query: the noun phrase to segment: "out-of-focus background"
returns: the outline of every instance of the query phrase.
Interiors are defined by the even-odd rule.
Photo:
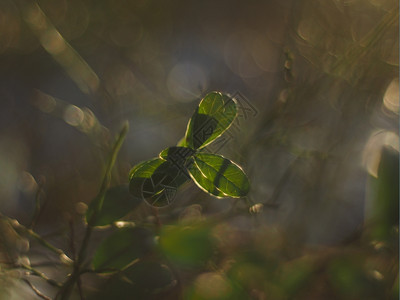
[[[236,123],[210,151],[218,151],[241,165],[252,183],[248,200],[215,199],[203,193],[193,183],[180,191],[171,206],[159,210],[159,217],[164,224],[175,224],[187,219],[216,219],[211,232],[218,241],[218,259],[210,266],[179,273],[185,299],[234,299],[234,285],[252,299],[395,299],[398,292],[398,182],[399,53],[398,2],[393,0],[287,0],[251,1],[56,0],[1,0],[0,6],[0,211],[24,224],[29,223],[35,210],[35,199],[40,198],[43,205],[35,227],[38,232],[66,250],[69,224],[73,223],[78,244],[82,230],[80,213],[97,194],[110,146],[125,120],[129,120],[130,128],[113,173],[112,185],[127,183],[129,169],[139,162],[157,156],[161,150],[178,142],[185,132],[187,122],[203,95],[215,90],[237,96],[240,107]],[[0,299],[34,299],[35,295],[27,284],[20,283],[21,272],[1,268]],[[33,242],[29,254],[22,240],[11,242],[11,253],[39,261],[40,251]],[[132,216],[132,220],[151,220],[154,211],[144,204]],[[98,290],[98,282],[89,278],[86,284],[91,292]],[[10,240],[9,228],[3,224],[3,240]],[[54,293],[51,287],[36,280],[41,289]],[[51,265],[41,270],[57,273]]]

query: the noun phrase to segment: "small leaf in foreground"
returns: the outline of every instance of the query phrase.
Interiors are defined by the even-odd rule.
[[[95,222],[91,225],[96,226],[102,226],[109,225],[125,216],[128,213],[133,210],[142,203],[141,199],[137,197],[132,196],[129,192],[128,185],[119,185],[121,186],[112,187],[106,192],[102,207],[99,213],[97,214]],[[92,201],[89,205],[88,209],[86,213],[86,221],[88,222],[92,216],[96,205],[96,201]]]
[[[94,270],[99,271],[106,271],[121,270],[135,260],[142,257],[152,251],[154,244],[154,239],[152,234],[149,230],[142,228],[128,228],[130,227],[120,229],[103,241],[97,249],[93,258],[92,262]]]
[[[215,241],[212,235],[211,229],[209,226],[196,224],[192,226],[176,226],[164,227],[160,235],[160,246],[162,251],[169,259],[175,263],[186,266],[193,267],[204,265],[207,260],[211,258],[214,252]]]

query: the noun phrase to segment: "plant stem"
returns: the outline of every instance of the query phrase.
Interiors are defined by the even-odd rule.
[[[37,276],[43,279],[51,285],[57,287],[61,287],[61,284],[52,279],[49,278],[43,273],[30,266],[23,264],[21,267],[31,272],[32,274]]]
[[[45,295],[32,284],[29,280],[25,279],[22,280],[25,282],[26,282],[36,295],[42,299],[47,300],[51,300],[51,298],[49,298],[49,297]]]
[[[35,207],[30,224],[28,227],[29,229],[33,229],[40,215],[41,209],[41,194],[43,191],[43,184],[44,179],[38,181],[38,185],[35,197]]]
[[[69,299],[69,298],[74,286],[78,281],[81,274],[81,268],[84,261],[86,257],[86,253],[88,245],[89,240],[92,233],[94,224],[95,224],[97,216],[101,209],[104,201],[105,195],[110,183],[111,179],[111,172],[116,160],[117,156],[125,138],[130,124],[126,121],[113,146],[109,159],[108,159],[103,179],[98,196],[94,201],[97,201],[92,215],[89,220],[81,246],[75,262],[73,272],[63,285],[60,290],[58,295],[60,300],[65,300]]]
[[[45,240],[39,235],[37,233],[21,224],[16,220],[8,217],[0,213],[0,218],[4,219],[13,227],[15,231],[22,235],[27,235],[34,239],[38,242],[43,246],[53,252],[57,254],[62,262],[66,264],[70,264],[72,261],[61,249],[57,248]]]

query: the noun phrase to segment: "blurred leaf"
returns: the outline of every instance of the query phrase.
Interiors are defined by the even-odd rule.
[[[0,266],[1,269],[1,263],[3,266],[12,265],[17,261],[20,252],[24,252],[28,251],[29,247],[29,241],[21,236],[15,229],[11,224],[10,221],[1,218],[1,213],[0,215],[0,259],[1,257]],[[16,220],[13,221],[19,224]]]
[[[199,187],[217,197],[241,197],[246,196],[249,191],[250,185],[247,177],[239,166],[227,159],[219,155],[203,153],[198,153],[191,159],[191,163],[188,168],[192,177]]]
[[[313,263],[310,259],[303,258],[299,258],[294,261],[290,262],[283,266],[280,279],[280,284],[283,291],[291,298],[297,295],[302,290],[307,289],[308,285],[313,282],[312,277],[314,273],[315,267]]]
[[[125,121],[123,126],[119,134],[116,139],[115,143],[114,143],[108,158],[107,159],[106,167],[102,182],[100,188],[99,192],[97,197],[93,199],[92,207],[90,212],[91,216],[88,220],[88,226],[93,226],[93,224],[96,220],[97,215],[101,209],[111,180],[111,173],[117,158],[120,149],[125,139],[127,133],[129,129],[129,122]]]
[[[204,97],[197,108],[192,117],[189,121],[186,133],[186,140],[184,145],[193,149],[197,149],[202,148],[209,144],[214,140],[219,137],[222,133],[228,129],[234,120],[237,114],[237,107],[235,101],[227,96],[217,92],[211,92]]]
[[[191,287],[186,291],[184,299],[191,300],[200,300],[204,299],[211,300],[235,300],[250,299],[248,294],[245,293],[243,289],[242,289],[236,285],[230,280],[220,272],[210,272],[206,273],[203,273],[198,276],[197,277]]]
[[[110,279],[99,292],[94,295],[91,299],[116,299],[120,300],[131,299],[163,299],[163,295],[176,285],[177,282],[170,269],[165,265],[155,261],[139,261],[122,272],[117,274]]]
[[[211,234],[211,228],[204,225],[194,225],[192,226],[176,226],[164,227],[160,235],[160,246],[165,255],[172,261],[178,264],[191,267],[201,266],[209,259],[212,257],[214,250],[214,240]]]
[[[239,283],[248,290],[255,288],[262,288],[265,284],[266,279],[267,281],[276,279],[276,270],[279,264],[278,260],[274,257],[275,258],[268,258],[253,249],[245,252],[240,252],[238,256],[237,254],[234,259],[235,263],[228,269],[227,276],[232,280]]]
[[[135,196],[145,200],[151,205],[159,207],[165,206],[171,203],[179,187],[190,179],[189,175],[187,175],[184,169],[180,168],[171,162],[160,158],[156,158],[142,163],[132,169],[130,173],[130,183],[129,188],[131,193]]]
[[[152,233],[146,229],[142,228],[122,228],[103,241],[97,249],[94,255],[92,262],[94,270],[99,271],[103,271],[121,270],[135,260],[142,257],[151,251],[154,245],[154,241]]]
[[[124,273],[129,280],[135,285],[141,288],[146,292],[157,293],[176,284],[176,281],[170,269],[165,265],[155,261],[144,261],[133,265],[125,270]]]
[[[103,203],[102,208],[98,214],[97,214],[95,222],[92,226],[101,226],[108,225],[118,220],[123,217],[131,211],[135,209],[140,203],[142,203],[140,199],[132,196],[129,192],[128,185],[120,185],[107,190]],[[90,219],[93,214],[95,207],[96,201],[92,201],[90,204],[86,213],[86,222]]]
[[[392,233],[392,227],[399,224],[399,153],[391,148],[384,147],[381,154],[381,158],[378,170],[378,179],[372,179],[372,186],[374,191],[373,216],[373,224],[372,237],[370,238],[381,240],[388,240]]]
[[[392,287],[392,298],[395,299],[399,299],[397,298],[399,295],[399,274],[397,274],[397,276]]]
[[[350,256],[348,257],[343,257],[337,258],[331,262],[328,268],[328,273],[330,282],[335,289],[343,296],[353,299],[379,299],[384,293],[383,287],[380,282],[379,282],[367,274],[364,265],[364,259],[361,257]]]

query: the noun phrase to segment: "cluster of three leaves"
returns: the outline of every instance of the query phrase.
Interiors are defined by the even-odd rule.
[[[160,153],[160,157],[140,163],[130,171],[130,182],[129,187],[124,185],[113,187],[106,192],[101,210],[97,214],[92,226],[102,226],[111,224],[118,220],[137,207],[143,199],[156,206],[162,206],[170,203],[178,187],[192,178],[199,187],[208,193],[216,197],[243,197],[249,192],[249,182],[246,176],[239,166],[227,159],[219,155],[201,152],[204,148],[225,132],[231,125],[237,115],[236,101],[218,92],[213,92],[206,95],[199,104],[188,124],[186,134],[178,146],[168,148]],[[92,201],[86,213],[86,219],[90,220],[95,210],[97,201]]]
[[[220,155],[201,152],[204,148],[220,136],[230,127],[237,115],[237,105],[235,100],[219,92],[211,92],[204,97],[195,111],[188,124],[185,136],[177,146],[167,148],[160,153],[159,157],[140,163],[131,170],[129,175],[130,181],[130,192],[135,196],[143,199],[153,206],[161,207],[170,204],[173,199],[178,188],[191,179],[204,191],[218,198],[231,197],[243,197],[249,192],[249,182],[247,177],[238,165]]]

